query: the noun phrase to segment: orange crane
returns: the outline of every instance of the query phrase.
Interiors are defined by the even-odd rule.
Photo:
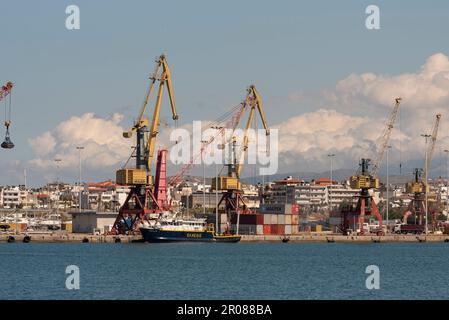
[[[12,142],[10,138],[9,128],[11,124],[11,94],[13,86],[13,83],[9,81],[5,85],[0,88],[0,101],[4,100],[9,94],[9,106],[5,105],[5,120],[4,124],[6,128],[5,140],[4,141],[1,145],[2,148],[6,149],[10,149],[14,148],[14,144]]]

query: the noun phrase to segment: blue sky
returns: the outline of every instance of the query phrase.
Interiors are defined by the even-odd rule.
[[[335,86],[338,81],[353,73],[360,74],[367,72],[385,75],[393,75],[415,72],[433,53],[449,54],[447,35],[449,28],[449,2],[445,1],[223,1],[66,1],[2,1],[0,25],[2,32],[0,82],[14,81],[12,138],[17,147],[13,150],[0,152],[0,164],[4,170],[28,166],[26,162],[36,157],[28,140],[51,130],[71,117],[91,112],[102,118],[109,118],[115,113],[124,114],[123,127],[129,125],[141,104],[148,82],[147,78],[154,68],[154,58],[163,52],[167,55],[173,74],[176,100],[183,125],[199,119],[213,119],[242,100],[247,84],[256,84],[264,100],[269,123],[275,125],[298,115],[326,107],[325,103],[307,100],[292,101],[286,97],[298,92],[314,95]],[[71,4],[79,5],[81,12],[81,31],[69,31],[65,29],[65,7]],[[370,4],[379,5],[381,12],[381,29],[373,32],[365,28],[365,7]],[[0,177],[0,184],[12,183],[19,178],[12,170],[11,175]],[[35,181],[40,182],[46,179],[37,172],[32,173]],[[365,110],[354,110],[351,115],[364,116]],[[71,171],[67,169],[66,180],[75,180]],[[163,117],[168,118],[168,109],[165,105]],[[103,173],[94,178],[108,178]],[[342,163],[341,167],[352,168]]]

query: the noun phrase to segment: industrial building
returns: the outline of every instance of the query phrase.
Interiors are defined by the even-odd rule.
[[[91,233],[98,232],[102,234],[109,232],[113,225],[115,221],[117,216],[117,212],[107,212],[85,211],[79,211],[75,212],[69,212],[72,216],[72,233]]]

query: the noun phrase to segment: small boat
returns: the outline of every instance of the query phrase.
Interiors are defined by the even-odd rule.
[[[148,242],[179,242],[183,241],[200,242],[210,242],[233,243],[238,242],[242,239],[240,235],[224,234],[220,235],[215,232],[214,224],[207,224],[206,219],[202,218],[178,219],[175,214],[167,212],[159,219],[151,225],[149,224],[145,224],[140,227],[140,231],[144,240]]]

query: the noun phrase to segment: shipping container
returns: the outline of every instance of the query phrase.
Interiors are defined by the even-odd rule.
[[[284,235],[285,233],[285,225],[283,225],[279,224],[277,228],[277,234],[280,235]]]
[[[256,225],[248,224],[240,224],[239,227],[239,234],[249,235],[253,235],[256,234]]]
[[[257,225],[256,230],[257,235],[263,235],[264,233],[264,226],[262,225]]]
[[[257,225],[263,225],[264,223],[264,215],[260,214],[257,214],[256,217],[256,221]]]
[[[248,224],[255,225],[257,224],[256,219],[256,215],[254,214],[240,214],[239,221],[240,224]],[[236,224],[237,222],[238,216],[239,215],[236,214],[232,215],[231,222],[232,224]]]
[[[299,215],[292,215],[292,225],[298,225],[299,223]]]
[[[278,222],[276,222],[280,225],[284,225],[285,223],[285,215],[278,215]]]
[[[299,205],[297,204],[293,204],[291,210],[291,214],[297,215],[298,213],[299,215]]]
[[[264,224],[263,227],[263,231],[264,235],[270,235],[271,233],[271,225],[267,224]]]
[[[267,214],[263,215],[264,219],[263,224],[264,224],[266,225],[271,224],[271,214]]]
[[[284,230],[286,235],[288,235],[292,234],[292,226],[290,225],[285,225],[285,230]]]
[[[277,224],[278,224],[278,215],[274,214],[271,215],[271,220],[270,224],[274,225]]]
[[[294,234],[298,234],[299,232],[299,225],[291,225],[291,233]]]
[[[322,232],[322,225],[315,225],[313,229],[313,231],[318,232]]]
[[[272,224],[271,227],[271,234],[276,235],[278,234],[278,225],[276,224]]]
[[[292,215],[285,215],[285,224],[288,225],[292,224]]]

